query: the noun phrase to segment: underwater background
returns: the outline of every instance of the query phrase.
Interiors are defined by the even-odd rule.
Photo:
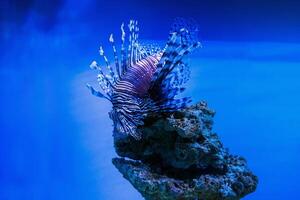
[[[194,102],[205,100],[211,108],[216,111],[214,129],[230,152],[245,157],[251,170],[259,177],[259,183],[256,191],[243,199],[250,200],[265,200],[298,199],[300,187],[299,181],[300,175],[300,124],[300,1],[286,0],[261,1],[257,0],[199,1],[188,0],[182,1],[157,0],[147,1],[130,0],[126,1],[114,1],[30,0],[0,0],[0,196],[0,200],[28,199],[32,200],[86,199],[93,200],[104,199],[115,200],[120,199],[141,200],[141,195],[122,176],[112,164],[110,159],[116,156],[113,146],[112,123],[107,114],[111,107],[109,102],[92,96],[86,88],[86,83],[95,84],[96,74],[88,68],[92,60],[99,58],[98,51],[99,45],[109,46],[108,39],[110,33],[114,33],[116,39],[121,36],[120,27],[121,22],[128,23],[129,19],[138,19],[140,26],[140,38],[163,45],[167,39],[169,29],[175,17],[191,17],[198,22],[203,47],[190,56],[191,70],[191,78],[187,85],[186,95],[190,95]]]

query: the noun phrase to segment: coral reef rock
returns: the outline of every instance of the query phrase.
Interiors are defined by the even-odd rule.
[[[216,133],[212,132],[213,118],[215,112],[209,109],[204,101],[200,103],[172,113],[164,114],[154,114],[145,116],[144,125],[138,128],[142,135],[142,140],[137,140],[130,135],[121,137],[115,129],[114,132],[114,143],[117,154],[123,158],[114,158],[113,163],[116,167],[123,175],[146,199],[153,200],[198,200],[239,199],[248,194],[255,191],[259,179],[247,168],[246,160],[242,157],[230,155],[226,148],[224,148]],[[124,158],[125,157],[130,158],[130,160]]]

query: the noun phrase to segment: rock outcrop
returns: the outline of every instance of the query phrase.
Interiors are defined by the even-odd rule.
[[[184,199],[191,200],[206,200],[239,199],[248,194],[255,191],[258,181],[257,177],[247,168],[246,160],[242,157],[230,155],[226,148],[224,148],[216,133],[212,132],[213,118],[215,112],[209,109],[204,101],[190,107],[172,113],[146,116],[144,125],[138,128],[142,135],[142,139],[137,141],[131,136],[120,137],[115,129],[114,136],[114,143],[117,154],[123,158],[113,158],[113,163],[123,175],[146,199],[153,200],[159,199],[166,200],[180,200]]]

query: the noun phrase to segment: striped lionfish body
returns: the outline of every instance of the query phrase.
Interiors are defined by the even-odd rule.
[[[197,31],[197,27],[179,18],[172,27],[168,41],[164,49],[151,46],[149,47],[141,45],[138,41],[138,33],[139,29],[136,21],[131,20],[129,24],[129,38],[127,42],[123,23],[121,26],[122,35],[121,40],[121,49],[120,53],[121,59],[119,59],[113,35],[110,36],[109,40],[112,45],[114,58],[114,63],[112,66],[105,55],[102,46],[99,51],[104,60],[109,73],[105,75],[102,68],[94,60],[90,66],[93,69],[98,70],[98,81],[101,88],[102,92],[95,90],[92,86],[87,85],[93,95],[108,99],[112,104],[113,108],[109,115],[113,121],[115,130],[120,136],[129,134],[136,139],[140,139],[141,135],[136,127],[143,125],[143,119],[148,113],[167,112],[171,112],[185,107],[191,100],[187,97],[178,99],[174,98],[185,89],[181,86],[189,79],[189,69],[183,58],[194,49],[201,45],[196,36]]]

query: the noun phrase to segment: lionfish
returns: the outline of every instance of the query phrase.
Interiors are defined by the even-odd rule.
[[[109,40],[112,46],[114,59],[114,64],[111,65],[101,46],[99,50],[100,56],[104,59],[108,73],[105,74],[102,67],[98,65],[96,61],[91,62],[90,67],[98,71],[97,79],[103,92],[98,91],[88,84],[87,85],[92,94],[98,97],[108,99],[112,104],[112,111],[108,114],[113,121],[115,131],[122,136],[130,135],[138,140],[142,137],[137,127],[144,124],[143,120],[148,113],[172,112],[185,107],[192,101],[189,97],[179,98],[174,97],[185,90],[183,86],[189,78],[190,73],[188,65],[183,58],[193,50],[201,45],[197,38],[198,27],[191,21],[177,19],[172,26],[167,43],[163,49],[150,45],[143,45],[138,41],[139,33],[138,21],[130,20],[128,37],[126,38],[124,22],[121,26],[121,41],[120,60],[119,58],[113,34],[110,35]]]

